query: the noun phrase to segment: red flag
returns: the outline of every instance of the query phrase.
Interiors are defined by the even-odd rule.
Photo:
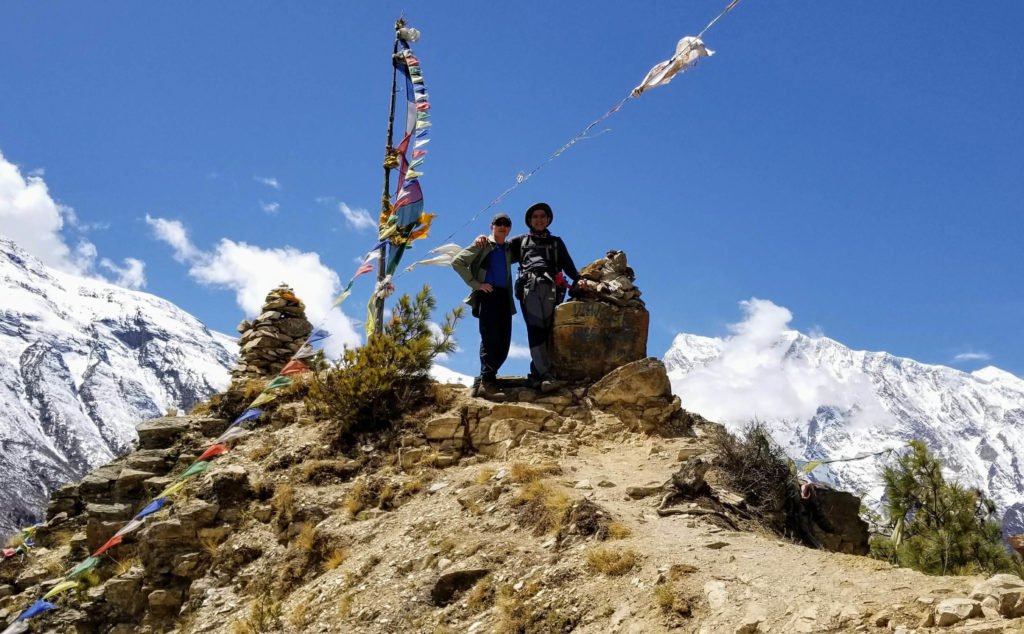
[[[363,274],[373,271],[374,267],[373,263],[368,262],[361,265],[357,270],[353,277],[357,277]]]
[[[228,447],[220,443],[212,445],[197,458],[196,461],[203,461],[222,454],[228,451]]]
[[[300,374],[309,371],[309,368],[301,361],[297,359],[293,359],[286,364],[281,370],[279,374],[283,376],[287,376],[295,374]]]
[[[106,551],[111,548],[122,543],[123,537],[122,535],[116,535],[111,538],[92,555],[96,557],[102,555]]]

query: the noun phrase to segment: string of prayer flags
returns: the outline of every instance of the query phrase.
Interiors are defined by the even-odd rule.
[[[46,593],[42,597],[44,600],[63,593],[71,589],[75,589],[80,586],[80,582],[76,581],[68,580],[59,583]]]
[[[297,359],[292,359],[280,370],[280,375],[285,376],[289,376],[295,374],[300,374],[309,371],[309,367],[301,361]]]
[[[174,495],[181,491],[185,484],[185,481],[179,481],[172,484],[167,487],[160,493],[158,497],[164,498],[165,497],[169,497]]]
[[[233,421],[232,426],[238,425],[246,421],[254,419],[260,416],[264,412],[256,408],[248,408],[238,417]]]
[[[240,426],[232,426],[214,441],[217,443],[227,443],[234,442],[250,434],[251,432]]]
[[[227,452],[229,449],[226,444],[220,443],[216,443],[207,448],[197,459],[197,461],[204,461]]]
[[[433,257],[418,261],[406,267],[405,272],[411,272],[417,266],[421,265],[442,266],[450,266],[455,256],[464,248],[458,244],[448,243],[432,249],[427,253],[434,254],[438,254]]]
[[[193,476],[204,472],[210,467],[210,461],[197,461],[191,465],[188,469],[179,476],[179,479],[184,480],[193,477]]]
[[[90,556],[81,562],[67,574],[66,578],[69,580],[73,580],[95,567],[99,564],[100,560],[98,556]]]
[[[44,612],[55,609],[57,606],[42,599],[35,602],[18,617],[17,621],[24,621]]]
[[[123,540],[123,535],[114,535],[109,540],[93,553],[93,556],[98,557],[104,553],[108,550],[113,547],[121,544]]]
[[[137,514],[136,514],[135,519],[142,519],[152,514],[157,512],[171,501],[165,497],[158,497],[152,501]]]
[[[646,90],[668,84],[674,76],[691,68],[699,59],[712,56],[714,51],[707,49],[699,37],[687,36],[678,41],[674,55],[668,60],[661,62],[653,67],[647,74],[641,83],[632,90],[631,96],[636,97],[642,94]]]
[[[134,532],[143,526],[144,521],[139,519],[134,519],[130,521],[115,534],[115,537],[123,537]]]

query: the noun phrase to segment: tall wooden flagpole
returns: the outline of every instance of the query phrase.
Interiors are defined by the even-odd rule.
[[[394,120],[396,100],[396,90],[397,68],[395,64],[395,56],[398,52],[399,42],[399,30],[405,26],[404,18],[399,18],[395,24],[395,36],[392,57],[392,63],[393,69],[384,163],[383,164],[384,173],[383,184],[381,219],[385,218],[391,207],[390,202],[390,172],[395,166],[394,149],[392,145]],[[382,292],[375,299],[375,332],[381,332],[383,327],[383,317],[384,297]],[[377,273],[378,288],[386,276],[387,256],[386,243],[380,247],[380,254]]]

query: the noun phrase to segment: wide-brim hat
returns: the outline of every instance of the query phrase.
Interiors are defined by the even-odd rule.
[[[527,227],[530,227],[530,216],[533,211],[539,209],[543,209],[546,213],[549,219],[549,226],[553,220],[553,211],[549,204],[545,202],[537,202],[526,209],[525,216],[525,220]]]

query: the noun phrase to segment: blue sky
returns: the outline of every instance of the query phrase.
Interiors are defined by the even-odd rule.
[[[269,285],[285,279],[322,304],[352,273],[374,236],[359,220],[378,211],[393,20],[402,12],[424,35],[415,46],[432,100],[432,139],[422,181],[428,210],[439,214],[431,236],[406,257],[411,262],[452,232],[462,244],[486,229],[487,217],[465,226],[490,200],[628,93],[652,65],[670,56],[679,37],[698,32],[726,3],[696,0],[687,2],[343,3],[5,3],[0,10],[0,145],[9,205],[21,188],[38,196],[1,218],[0,232],[14,235],[53,264],[137,286],[171,300],[220,331],[231,332]],[[969,370],[990,364],[1024,376],[1022,262],[1018,244],[1024,230],[1024,49],[1024,5],[1003,0],[978,9],[966,3],[892,2],[829,3],[744,1],[704,36],[716,55],[685,75],[626,104],[619,114],[519,188],[500,205],[520,224],[523,208],[544,199],[555,207],[555,225],[580,267],[612,248],[626,250],[652,314],[649,353],[661,356],[678,331],[717,336],[743,317],[739,302],[757,297],[790,309],[795,329],[824,334],[856,349],[880,350]],[[431,283],[443,309],[456,305],[466,292],[453,272],[425,266],[398,279],[400,292]],[[455,370],[475,373],[476,324],[470,317],[459,329],[463,351],[448,361]],[[362,320],[371,284],[366,276],[343,307],[350,320]],[[524,373],[527,361],[517,357],[503,370]],[[525,345],[525,332],[517,318],[514,341]]]

